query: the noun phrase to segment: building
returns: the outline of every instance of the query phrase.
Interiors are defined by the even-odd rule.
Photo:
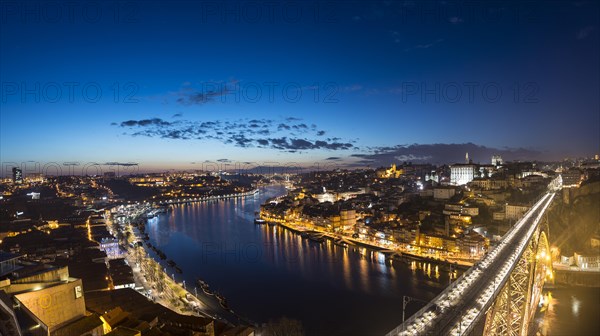
[[[464,185],[472,181],[476,175],[476,165],[470,164],[455,164],[450,167],[451,171],[451,179],[450,183],[453,185]]]
[[[478,259],[482,257],[486,252],[489,246],[489,240],[481,235],[474,231],[471,231],[463,236],[457,239],[457,244],[459,249],[462,256],[471,259]]]
[[[434,188],[433,191],[433,195],[434,199],[439,200],[444,200],[449,199],[455,195],[456,191],[454,188]]]
[[[21,336],[22,334],[16,315],[13,309],[13,303],[8,295],[4,291],[0,291],[0,335],[10,335]]]
[[[583,177],[583,175],[579,169],[568,169],[570,170],[564,172],[561,174],[562,182],[563,187],[577,187],[581,184]]]
[[[126,262],[124,258],[114,259],[109,260],[109,273],[114,289],[127,288],[135,288],[135,282],[132,270]]]
[[[16,254],[0,251],[0,276],[3,276],[12,272],[20,267],[18,264],[19,260],[21,256]]]
[[[494,166],[499,166],[503,164],[503,160],[501,156],[499,155],[493,155],[491,159],[491,164]]]
[[[71,277],[67,267],[55,267],[45,264],[34,264],[24,266],[12,272],[9,278],[0,281],[0,290],[8,294],[15,303],[14,311],[22,331],[27,335],[92,335],[94,330],[98,331],[99,324],[95,323],[81,323],[86,317],[86,309],[82,283],[81,279]],[[77,323],[79,332],[73,333],[72,324]],[[71,330],[64,333],[56,333],[61,330]]]
[[[12,170],[13,178],[13,182],[16,184],[21,184],[23,181],[22,171],[21,169],[17,167],[13,167]]]
[[[512,220],[520,219],[529,209],[529,206],[517,205],[512,205],[506,204],[505,209],[505,219]]]
[[[340,213],[341,223],[342,229],[347,230],[351,229],[355,226],[357,221],[356,218],[356,211],[354,210],[341,210]]]
[[[392,164],[390,168],[388,169],[381,168],[376,171],[376,174],[378,178],[385,178],[383,179],[392,178],[398,178],[405,173],[403,169],[397,169],[397,168],[396,164]]]
[[[486,178],[478,178],[468,183],[471,188],[486,190],[495,190],[504,189],[509,187],[509,183],[506,179]]]
[[[434,170],[431,174],[427,173],[425,176],[424,181],[426,182],[431,181],[437,183],[441,182],[440,181],[440,178]]]

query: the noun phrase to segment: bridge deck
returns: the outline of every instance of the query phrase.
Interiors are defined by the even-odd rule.
[[[391,331],[387,336],[404,335],[461,335],[470,332],[481,319],[485,318],[485,314],[506,282],[537,228],[542,217],[554,197],[554,193],[548,192],[509,230],[500,243],[483,258],[427,305],[398,327]]]

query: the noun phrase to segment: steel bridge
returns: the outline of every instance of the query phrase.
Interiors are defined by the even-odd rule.
[[[561,188],[554,180],[549,187],[549,191],[543,195],[505,235],[497,246],[429,303],[403,323],[387,334],[387,336],[406,335],[467,335],[476,334],[493,335],[526,336],[537,307],[545,280],[552,278],[551,257],[547,235],[548,229],[546,212],[552,202],[555,195],[554,190]]]

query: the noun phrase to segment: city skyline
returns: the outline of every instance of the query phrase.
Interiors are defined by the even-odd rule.
[[[351,2],[342,4],[319,2],[266,5],[240,2],[178,2],[166,8],[158,2],[122,4],[116,7],[103,4],[2,3],[1,61],[2,83],[0,150],[2,164],[27,162],[134,163],[147,170],[194,169],[202,162],[297,163],[304,166],[319,162],[348,167],[384,166],[392,162],[435,163],[459,162],[468,151],[475,162],[485,163],[496,153],[508,160],[559,160],[565,157],[590,157],[599,152],[598,33],[597,2],[505,3],[501,6],[476,2],[470,5],[441,2]]]

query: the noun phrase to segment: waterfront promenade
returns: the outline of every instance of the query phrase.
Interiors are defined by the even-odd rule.
[[[366,247],[386,254],[391,258],[420,260],[429,262],[454,265],[463,268],[469,268],[478,260],[468,260],[456,258],[439,258],[426,253],[419,253],[415,251],[410,251],[401,244],[390,244],[388,245],[380,244],[373,240],[366,240],[354,237],[347,234],[333,233],[324,229],[323,227],[306,223],[295,221],[291,221],[271,216],[261,213],[261,218],[268,222],[276,223],[281,226],[294,232],[300,234],[305,232],[319,235],[323,237],[334,241],[341,240],[345,242],[349,245],[354,245]]]

